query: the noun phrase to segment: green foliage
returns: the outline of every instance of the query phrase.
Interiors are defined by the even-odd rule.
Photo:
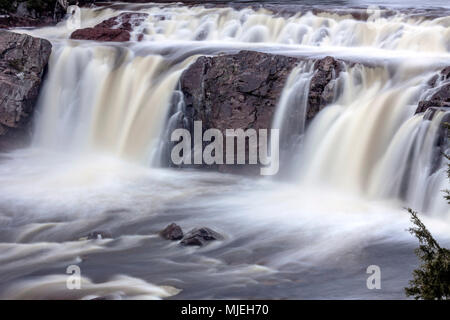
[[[410,209],[407,209],[411,215],[411,220],[415,226],[409,229],[409,232],[418,238],[420,244],[416,251],[417,255],[423,263],[419,268],[413,271],[413,280],[410,281],[410,286],[404,289],[407,296],[412,296],[416,299],[433,300],[437,300],[450,299],[450,250],[445,248],[441,248],[428,230],[418,217],[416,212]]]
[[[411,220],[415,227],[409,228],[409,232],[419,239],[419,246],[415,252],[423,264],[417,269],[413,271],[413,280],[410,281],[410,286],[405,289],[406,295],[414,297],[415,299],[436,300],[450,299],[450,250],[441,247],[434,238],[412,209],[407,209],[411,215]],[[450,190],[444,190],[446,200],[450,203]],[[444,123],[447,129],[447,133],[450,137],[450,123]],[[449,163],[447,173],[450,180],[450,162]],[[449,160],[450,160],[450,155],[443,155]]]

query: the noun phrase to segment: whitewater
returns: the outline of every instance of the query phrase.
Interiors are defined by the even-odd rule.
[[[410,225],[406,206],[418,210],[425,223],[443,246],[450,245],[450,211],[441,191],[450,187],[446,173],[446,161],[440,152],[449,150],[448,140],[443,148],[436,145],[442,123],[450,120],[450,110],[415,112],[418,102],[434,94],[427,82],[450,63],[450,9],[430,8],[426,11],[371,7],[358,10],[367,14],[367,19],[357,19],[349,13],[350,5],[339,12],[309,5],[276,11],[280,7],[240,5],[118,4],[81,9],[81,28],[90,27],[126,11],[149,14],[144,23],[132,31],[129,43],[110,43],[69,39],[71,32],[64,21],[53,27],[14,30],[51,40],[53,49],[34,119],[32,144],[25,148],[0,155],[0,299],[85,299],[106,296],[116,299],[251,299],[255,298],[346,299],[402,299],[413,269],[420,263],[413,252],[418,243],[406,230]],[[292,70],[284,86],[272,120],[272,128],[280,129],[282,152],[279,176],[259,177],[220,173],[192,168],[176,169],[161,161],[165,132],[173,112],[172,103],[182,72],[199,57],[237,53],[244,49],[305,59]],[[312,60],[330,55],[345,62],[336,81],[334,99],[307,124],[307,95],[314,70]],[[186,229],[207,225],[225,237],[202,248],[186,247],[162,240],[157,233],[173,221]],[[82,290],[66,290],[67,266],[79,265],[82,276]],[[381,266],[382,290],[369,290],[366,286],[368,265]],[[80,239],[94,230],[109,230],[114,238],[93,240]],[[300,110],[296,119],[290,117],[292,109]],[[450,80],[440,79],[442,86]]]

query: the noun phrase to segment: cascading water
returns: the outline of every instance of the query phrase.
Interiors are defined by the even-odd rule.
[[[110,294],[116,298],[162,298],[174,295],[181,298],[400,298],[416,261],[413,252],[416,242],[404,231],[409,224],[404,205],[421,211],[430,229],[444,245],[449,243],[450,213],[440,191],[448,187],[442,153],[448,150],[448,140],[442,141],[441,124],[449,119],[449,111],[431,109],[415,115],[418,101],[431,97],[443,80],[431,89],[428,80],[450,63],[450,16],[438,10],[425,13],[369,9],[367,19],[343,12],[338,14],[318,8],[302,7],[276,12],[266,9],[153,4],[117,5],[81,9],[81,28],[90,27],[119,14],[130,11],[149,14],[132,32],[131,42],[119,43],[68,40],[71,31],[64,25],[19,31],[51,39],[53,52],[37,108],[32,146],[3,155],[0,167],[0,298],[86,298]],[[160,168],[159,157],[165,139],[185,107],[177,85],[182,72],[199,56],[235,53],[243,49],[298,56],[302,60],[290,73],[272,119],[272,128],[280,128],[283,179],[259,179],[187,169]],[[335,80],[334,97],[311,121],[307,117],[309,92],[315,60],[329,54],[343,61],[344,69]],[[186,249],[160,239],[156,233],[172,221],[187,229],[204,224],[224,234],[225,240],[200,249]],[[80,264],[85,288],[77,292],[66,292],[63,279],[67,265]],[[374,263],[382,266],[386,281],[377,296],[366,288],[366,267]],[[78,240],[93,230],[110,230],[114,239]]]
[[[305,143],[295,151],[300,156],[296,158],[298,172],[297,181],[304,183],[317,183],[335,187],[366,195],[388,197],[403,199],[409,204],[423,211],[447,217],[449,212],[448,206],[439,191],[448,187],[443,156],[439,153],[447,151],[448,144],[436,147],[436,142],[442,134],[444,119],[448,119],[449,111],[435,111],[429,110],[424,114],[414,115],[420,94],[426,90],[427,82],[433,73],[414,70],[405,66],[397,66],[395,72],[396,76],[392,77],[386,68],[375,68],[356,65],[342,73],[339,80],[343,85],[342,92],[337,100],[321,112],[313,122],[305,135]],[[283,117],[288,99],[293,98],[289,88],[284,94],[276,119]],[[308,80],[312,77],[311,73],[301,73]],[[307,80],[300,79],[297,85],[303,85]],[[305,108],[302,100],[300,111]],[[298,72],[294,69],[293,76]]]

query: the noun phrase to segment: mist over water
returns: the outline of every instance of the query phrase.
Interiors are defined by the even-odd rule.
[[[32,146],[0,156],[0,298],[91,298],[104,295],[113,298],[194,298],[339,298],[404,298],[403,290],[418,262],[413,252],[417,243],[405,230],[409,225],[406,205],[420,211],[426,224],[443,245],[450,244],[450,213],[440,191],[449,187],[444,159],[436,145],[440,125],[450,117],[448,110],[415,114],[418,101],[432,94],[427,81],[450,63],[450,15],[411,16],[401,10],[388,15],[370,11],[368,20],[358,20],[348,14],[306,11],[284,15],[262,8],[218,6],[148,5],[131,4],[94,9],[82,9],[81,27],[89,27],[123,12],[138,11],[150,14],[128,43],[106,43],[68,40],[71,32],[64,25],[21,31],[52,40],[53,51],[36,112]],[[293,69],[280,96],[272,125],[281,131],[282,159],[278,178],[247,177],[189,169],[172,169],[158,162],[162,139],[171,113],[171,100],[182,72],[199,56],[251,50],[308,58],[330,56],[349,61],[335,82],[335,99],[308,124],[305,119],[309,84],[314,73],[312,63],[306,60]],[[173,221],[187,230],[204,225],[220,232],[226,238],[202,248],[184,248],[160,238],[158,232]],[[72,264],[80,266],[83,277],[82,290],[67,291],[65,269]],[[374,263],[382,268],[382,290],[368,290],[366,268]],[[109,230],[114,239],[78,240],[94,230]],[[318,5],[360,6],[360,1],[324,1]],[[448,3],[436,1],[429,6],[448,7]],[[295,118],[288,117],[293,109],[300,110]],[[390,6],[404,7],[399,0]],[[388,5],[381,2],[363,2],[367,4]],[[143,42],[135,41],[143,31]],[[408,1],[410,7],[424,6]],[[280,1],[291,6],[296,1]]]

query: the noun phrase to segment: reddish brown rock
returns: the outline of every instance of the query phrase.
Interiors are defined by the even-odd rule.
[[[130,40],[130,34],[128,31],[119,29],[111,29],[105,28],[96,27],[90,28],[79,29],[75,31],[71,34],[71,39],[80,40],[86,40],[105,41],[124,42]]]
[[[286,81],[292,69],[299,63],[301,59],[286,56],[250,51],[242,51],[236,54],[211,57],[200,57],[183,72],[180,81],[180,88],[184,96],[185,108],[183,116],[179,119],[180,127],[190,130],[193,137],[193,127],[194,121],[202,121],[203,131],[212,128],[220,129],[224,135],[226,129],[270,129],[275,108],[280,97]],[[311,81],[307,118],[308,122],[328,103],[333,99],[334,91],[331,86],[331,81],[337,77],[341,69],[341,62],[331,57],[327,57],[316,61],[316,72]],[[259,166],[225,165],[209,166],[223,172],[244,173],[254,174],[259,172]],[[248,144],[245,145],[248,159]]]
[[[428,83],[430,85],[430,89],[435,91],[431,96],[431,97],[425,100],[419,101],[416,113],[421,113],[426,111],[431,108],[450,108],[450,82],[448,81],[450,78],[450,66],[445,68],[437,75],[432,78]],[[440,86],[436,88],[436,86]]]
[[[134,28],[139,26],[145,21],[148,16],[148,13],[140,13],[126,12],[106,20],[95,26],[97,27],[106,28],[117,28],[131,32]]]

